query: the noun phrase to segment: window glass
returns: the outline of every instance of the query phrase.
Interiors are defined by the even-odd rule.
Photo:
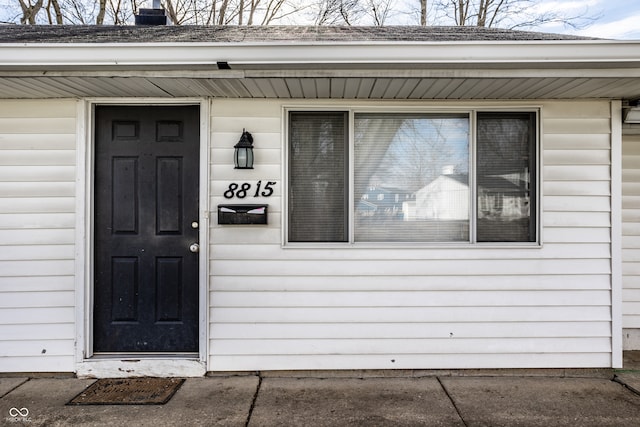
[[[469,119],[467,114],[356,114],[354,124],[354,193],[354,225],[355,241],[368,242],[438,242],[469,241],[470,195],[469,186]]]
[[[475,132],[471,132],[472,114],[362,113],[332,112],[290,112],[289,123],[288,174],[288,242],[537,242],[536,172],[536,112],[478,112],[475,116]],[[347,125],[351,117],[354,127],[351,140]],[[353,177],[353,185],[349,186],[349,177]],[[349,162],[350,149],[354,158]]]
[[[346,113],[295,112],[290,114],[289,169],[289,180],[288,207],[289,223],[288,236],[290,242],[344,242],[348,240],[347,228],[348,210],[348,188],[346,168],[347,164],[348,142]]]
[[[535,113],[506,113],[478,113],[477,118],[477,242],[536,242],[535,211],[535,124]]]

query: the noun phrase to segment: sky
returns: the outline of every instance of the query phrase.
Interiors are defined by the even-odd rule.
[[[584,36],[620,40],[629,39],[640,40],[640,0],[545,0],[540,4],[540,8],[549,8],[553,10],[565,10],[570,13],[583,11],[588,7],[588,14],[597,18],[589,25],[580,29],[576,29],[557,24],[549,24],[537,27],[532,30],[553,33],[563,33]]]

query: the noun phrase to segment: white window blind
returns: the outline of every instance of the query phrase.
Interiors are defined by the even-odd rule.
[[[535,113],[513,113],[478,113],[477,118],[477,242],[536,242],[535,211],[535,132]]]
[[[348,150],[347,119],[346,113],[291,112],[290,117],[289,172],[289,194],[288,203],[289,225],[288,234],[290,242],[344,242],[348,240],[347,223],[348,212],[347,157]]]

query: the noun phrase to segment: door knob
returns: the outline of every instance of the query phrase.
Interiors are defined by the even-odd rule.
[[[197,243],[193,243],[189,246],[189,250],[194,253],[198,253],[199,251],[199,244]]]

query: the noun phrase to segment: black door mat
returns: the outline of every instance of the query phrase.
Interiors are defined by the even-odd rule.
[[[186,379],[174,378],[158,378],[144,377],[146,378],[108,379],[99,379],[71,400],[67,405],[158,405],[167,403],[184,382]]]

